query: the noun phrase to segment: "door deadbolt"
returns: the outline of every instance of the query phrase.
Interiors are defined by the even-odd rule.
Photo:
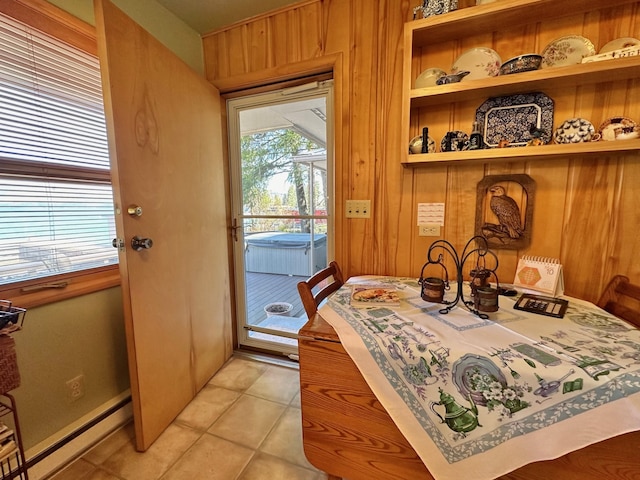
[[[123,239],[119,238],[114,238],[112,241],[112,246],[120,251],[124,251],[125,245],[125,243]]]
[[[141,207],[137,205],[130,205],[127,210],[128,214],[133,217],[137,217],[141,216],[143,212],[142,207]]]
[[[153,242],[152,239],[148,238],[143,238],[136,236],[134,236],[131,241],[131,245],[134,250],[139,251],[140,251],[144,249],[149,249],[153,246]]]

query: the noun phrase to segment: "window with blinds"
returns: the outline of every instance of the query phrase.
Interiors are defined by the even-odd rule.
[[[0,285],[118,264],[117,250],[110,245],[115,233],[112,192],[110,182],[108,148],[98,59],[89,54],[0,13]]]

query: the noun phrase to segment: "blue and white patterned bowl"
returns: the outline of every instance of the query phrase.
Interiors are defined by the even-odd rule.
[[[590,141],[595,132],[594,126],[588,121],[582,118],[572,118],[565,121],[555,130],[553,138],[555,143],[560,144],[581,143]]]
[[[542,56],[537,54],[525,54],[509,59],[503,63],[500,68],[500,75],[504,75],[529,71],[536,70],[540,68],[542,61]]]

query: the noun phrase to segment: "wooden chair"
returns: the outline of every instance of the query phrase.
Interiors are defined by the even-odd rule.
[[[312,319],[316,313],[320,304],[331,294],[338,290],[344,283],[343,275],[337,262],[333,261],[326,268],[316,273],[305,281],[298,283],[297,287],[308,318]],[[327,480],[341,480],[341,477],[328,473]]]
[[[324,269],[319,271],[305,281],[298,283],[297,287],[304,307],[308,317],[310,319],[314,316],[321,302],[327,298],[332,293],[338,290],[344,283],[342,273],[337,262],[333,261]],[[332,277],[331,282],[328,277]]]
[[[610,281],[597,303],[597,305],[606,311],[633,324],[640,329],[640,286],[631,284],[628,277],[620,275],[616,275]]]

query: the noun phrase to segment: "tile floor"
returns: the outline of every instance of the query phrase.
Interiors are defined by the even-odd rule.
[[[146,452],[140,453],[134,450],[132,423],[119,429],[50,479],[53,480],[301,480],[325,480],[327,476],[310,465],[304,455],[302,445],[299,381],[299,371],[294,367],[262,362],[243,356],[234,356],[213,378]]]

